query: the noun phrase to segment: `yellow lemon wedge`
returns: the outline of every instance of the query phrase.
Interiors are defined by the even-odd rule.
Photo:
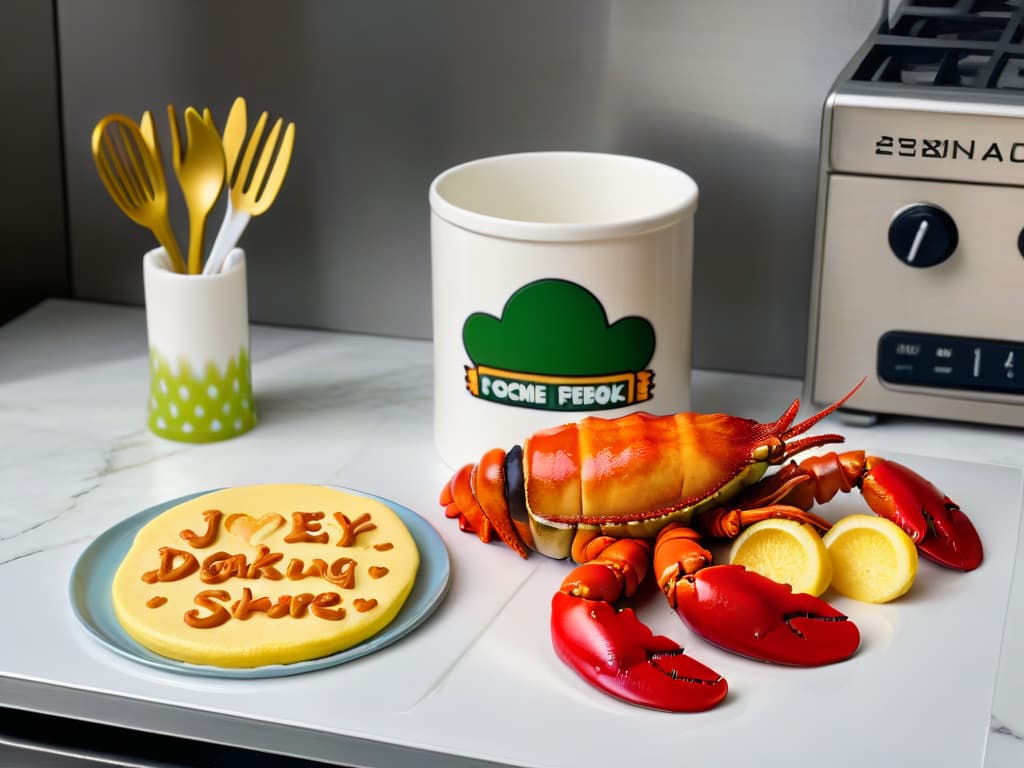
[[[832,564],[821,538],[813,527],[805,523],[783,519],[768,519],[756,523],[744,530],[734,541],[730,553],[730,563],[738,564],[780,583],[788,583],[794,591],[818,596],[828,588],[832,578]]]
[[[874,603],[888,602],[906,593],[914,582],[918,566],[918,552],[911,538],[893,522],[873,515],[855,514],[841,519],[822,537],[833,564],[832,586],[837,592],[854,599]]]

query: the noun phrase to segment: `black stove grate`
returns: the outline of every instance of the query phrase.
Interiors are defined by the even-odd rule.
[[[853,71],[850,80],[886,84],[948,87],[964,89],[996,89],[1024,91],[1024,0],[914,0],[900,5],[894,18],[883,18],[865,47],[863,56]]]

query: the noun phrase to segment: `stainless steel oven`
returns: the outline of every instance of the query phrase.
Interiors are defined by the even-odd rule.
[[[1024,0],[931,0],[903,3],[887,14],[836,81],[824,105],[806,387],[808,398],[819,404],[837,399],[864,376],[867,380],[845,411],[848,417],[895,413],[1024,427]]]

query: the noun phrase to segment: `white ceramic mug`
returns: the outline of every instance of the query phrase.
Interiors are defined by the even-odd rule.
[[[434,438],[441,457],[450,467],[477,460],[487,449],[518,444],[536,430],[594,415],[612,418],[638,409],[660,414],[689,410],[690,392],[693,222],[699,194],[694,180],[677,169],[641,158],[581,152],[540,152],[486,158],[454,167],[435,178],[430,188],[432,251],[434,372]]]
[[[225,271],[211,275],[187,275],[173,271],[165,249],[158,248],[144,254],[143,267],[147,328],[150,360],[150,393],[147,424],[153,433],[165,438],[187,442],[212,442],[240,435],[253,427],[256,420],[252,394],[246,268],[244,252],[236,248],[229,256]]]

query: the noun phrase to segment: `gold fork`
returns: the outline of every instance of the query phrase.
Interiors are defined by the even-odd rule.
[[[278,118],[267,136],[254,169],[252,163],[260,146],[269,113],[263,111],[246,141],[246,101],[239,96],[233,104],[224,128],[223,137],[229,192],[225,215],[202,274],[214,274],[221,270],[225,260],[238,241],[251,218],[265,212],[275,200],[287,172],[294,145],[295,125],[290,121],[281,136],[283,118]]]
[[[188,273],[199,275],[206,220],[221,194],[225,180],[225,159],[220,137],[212,124],[212,119],[207,120],[191,107],[185,109],[186,144],[182,146],[174,106],[170,104],[167,109],[172,141],[172,163],[182,190],[189,216],[189,226]]]
[[[162,166],[136,122],[127,116],[114,114],[102,118],[95,127],[92,136],[92,152],[101,181],[119,208],[134,222],[151,230],[159,243],[165,248],[175,271],[184,273],[185,265],[168,217],[168,193]]]

